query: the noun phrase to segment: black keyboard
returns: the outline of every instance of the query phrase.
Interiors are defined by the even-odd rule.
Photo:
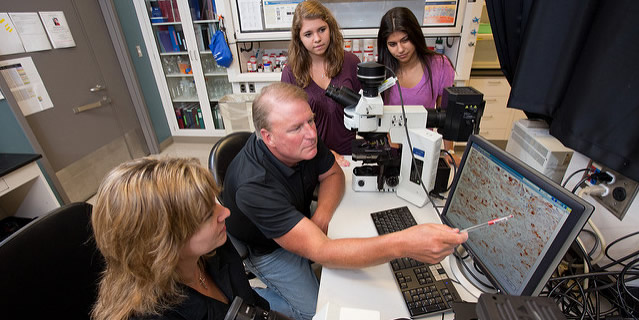
[[[401,291],[407,307],[412,318],[420,317],[448,311],[452,309],[452,302],[460,302],[461,299],[452,282],[447,275],[441,264],[426,264],[407,257],[390,261],[396,281]],[[379,235],[390,233],[408,228],[417,224],[413,216],[407,207],[399,207],[382,211],[371,213],[372,218]]]

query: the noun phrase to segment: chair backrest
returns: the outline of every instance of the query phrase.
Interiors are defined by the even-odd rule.
[[[92,205],[85,203],[73,203],[57,209],[35,220],[20,230],[0,247],[0,316],[4,319],[38,319],[53,318],[76,319],[89,319],[89,313],[96,299],[98,279],[104,267],[104,259],[95,245],[90,220]]]
[[[228,167],[235,157],[244,146],[252,133],[250,132],[234,132],[225,136],[213,146],[209,156],[209,168],[213,175],[219,187],[223,188],[224,178]],[[245,244],[231,235],[227,232],[228,236],[242,259],[246,258],[248,255],[248,249]],[[218,201],[223,205],[223,201],[218,197]]]
[[[226,171],[231,162],[243,147],[252,133],[250,132],[234,132],[225,136],[215,143],[209,155],[209,167],[219,187],[223,187],[223,184]]]

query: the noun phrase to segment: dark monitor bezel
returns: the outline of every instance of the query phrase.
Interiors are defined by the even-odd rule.
[[[531,296],[539,294],[568,249],[583,227],[595,208],[584,200],[578,197],[537,171],[480,136],[476,135],[470,135],[459,169],[455,177],[441,217],[443,222],[450,227],[457,228],[447,217],[448,208],[466,163],[466,159],[473,145],[477,145],[485,150],[508,166],[517,171],[524,177],[529,180],[572,209],[568,218],[563,225],[544,256],[528,282],[519,288],[519,292],[508,292],[496,279],[480,257],[466,243],[462,245],[467,251],[487,278],[496,289],[504,293],[512,295]]]

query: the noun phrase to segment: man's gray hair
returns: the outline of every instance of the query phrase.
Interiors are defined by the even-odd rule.
[[[273,108],[280,104],[294,100],[299,100],[308,101],[308,96],[304,90],[292,84],[281,82],[277,82],[263,88],[255,99],[252,104],[252,113],[254,125],[258,139],[262,137],[259,133],[261,129],[271,130],[271,126],[268,117],[272,108]]]

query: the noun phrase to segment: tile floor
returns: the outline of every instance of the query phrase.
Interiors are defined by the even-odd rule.
[[[160,157],[164,156],[171,157],[193,157],[198,159],[203,166],[208,167],[208,159],[210,151],[213,145],[212,143],[177,142],[174,142],[163,150],[161,152],[159,155],[151,155],[153,156]],[[95,195],[86,201],[93,205],[95,201]]]

